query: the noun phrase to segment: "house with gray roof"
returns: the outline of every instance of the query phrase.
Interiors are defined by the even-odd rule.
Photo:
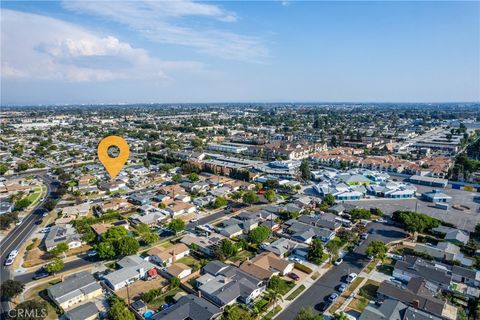
[[[98,297],[102,294],[102,288],[97,282],[91,274],[85,271],[81,271],[72,275],[68,276],[60,283],[50,286],[47,290],[48,296],[61,308],[65,310],[76,304]]]
[[[265,291],[265,284],[262,280],[258,279],[234,266],[229,266],[225,268],[220,264],[216,263],[212,268],[208,263],[202,270],[205,274],[198,278],[197,279],[198,290],[205,298],[219,307],[223,307],[238,302],[248,304],[255,300],[260,295]],[[209,273],[211,269],[215,273]]]
[[[70,249],[81,247],[82,243],[81,237],[76,231],[70,224],[62,224],[60,225],[56,225],[51,228],[45,239],[45,246],[48,252],[52,250],[60,243],[66,243]]]
[[[287,232],[293,239],[309,244],[315,238],[319,239],[323,242],[327,242],[331,240],[335,236],[335,232],[331,230],[303,223],[293,219],[284,222],[287,227]]]
[[[361,320],[427,320],[441,320],[442,318],[434,316],[425,312],[406,305],[400,301],[392,299],[387,299],[378,307],[372,305],[368,305],[364,310],[358,319]]]
[[[454,265],[451,272],[452,274],[452,280],[456,282],[463,283],[469,286],[480,288],[480,271],[472,269]]]
[[[174,305],[153,315],[151,319],[156,320],[208,320],[217,319],[221,315],[223,311],[215,305],[204,299],[190,293],[189,295],[181,297]]]
[[[419,257],[407,255],[404,260],[398,260],[394,266],[393,275],[395,278],[408,283],[413,278],[420,277],[426,280],[430,287],[434,287],[437,289],[448,289],[452,280],[452,277],[448,268],[440,264],[430,261],[425,260]]]
[[[88,302],[86,303],[81,305],[65,313],[66,318],[69,320],[91,320],[98,319],[99,315],[99,311],[94,302]]]
[[[463,245],[467,244],[470,239],[469,233],[467,231],[461,230],[455,228],[444,226],[440,226],[433,229],[432,230],[434,233],[442,237],[446,241],[459,245]]]
[[[114,290],[117,290],[126,286],[140,279],[147,278],[150,272],[156,274],[156,266],[148,261],[143,259],[137,255],[132,255],[123,258],[116,263],[120,266],[120,269],[108,274],[104,278],[105,282]]]

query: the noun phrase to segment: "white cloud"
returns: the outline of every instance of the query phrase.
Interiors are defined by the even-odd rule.
[[[147,0],[134,2],[126,1],[84,1],[71,0],[62,2],[63,7],[74,12],[95,15],[126,25],[139,33],[144,37],[154,42],[180,45],[194,48],[199,52],[230,60],[253,61],[261,61],[268,57],[268,50],[259,37],[247,36],[213,27],[202,28],[197,20],[195,26],[188,25],[180,18],[208,18],[224,22],[233,22],[237,20],[236,15],[215,5],[194,2],[189,0],[173,1],[151,1]]]
[[[165,71],[180,69],[198,70],[202,68],[202,64],[190,61],[163,61],[150,56],[146,50],[134,47],[110,35],[99,35],[70,23],[53,18],[11,10],[2,9],[1,34],[1,45],[2,49],[1,64],[1,77],[8,78],[50,79],[73,81],[104,81],[122,79],[163,79],[167,77]]]

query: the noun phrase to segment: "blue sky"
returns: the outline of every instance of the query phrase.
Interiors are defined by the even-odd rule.
[[[424,102],[480,101],[480,2],[404,2],[400,1],[368,2],[314,2],[286,1],[243,2],[143,1],[127,2],[70,0],[65,2],[19,1],[1,1],[1,54],[1,104],[199,102],[290,101],[309,102]]]

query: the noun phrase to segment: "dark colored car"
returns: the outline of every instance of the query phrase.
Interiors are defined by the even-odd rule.
[[[298,281],[300,278],[298,275],[292,272],[290,273],[288,273],[287,276],[296,281]]]
[[[315,307],[316,310],[320,312],[324,312],[328,309],[329,305],[329,304],[325,302],[320,302],[322,303],[317,304]]]
[[[40,273],[39,273],[33,276],[32,278],[33,280],[37,280],[48,277],[51,274],[44,272]]]

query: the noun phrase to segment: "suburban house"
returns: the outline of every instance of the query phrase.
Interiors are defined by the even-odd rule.
[[[113,290],[117,290],[126,286],[140,279],[157,276],[158,274],[157,270],[155,265],[143,259],[137,255],[132,255],[123,258],[116,263],[120,266],[120,269],[108,274],[104,277],[105,281]]]
[[[431,288],[435,288],[435,290],[443,289],[445,290],[449,288],[452,278],[448,268],[442,265],[436,264],[435,262],[427,261],[419,257],[407,255],[404,260],[396,261],[392,275],[397,279],[405,282],[409,282],[413,278],[419,277],[424,278]]]
[[[299,217],[298,217],[297,221],[307,224],[309,224],[318,227],[324,228],[335,231],[336,230],[341,227],[341,223],[337,220],[338,217],[330,213],[322,213],[322,214],[314,216],[307,215],[303,215]]]
[[[434,246],[429,244],[417,243],[415,245],[415,251],[425,253],[435,258],[440,259],[451,261],[458,261],[462,264],[468,266],[473,266],[473,260],[464,257],[463,253],[460,252],[460,247],[449,242],[441,242]]]
[[[65,216],[73,216],[77,218],[86,216],[88,213],[90,209],[90,204],[88,203],[83,203],[76,205],[62,208],[62,214]]]
[[[331,240],[335,236],[335,232],[331,230],[303,223],[293,219],[284,222],[287,227],[287,232],[292,238],[305,243],[310,244],[314,238],[320,239],[323,242],[327,242]]]
[[[244,261],[240,266],[241,270],[259,279],[267,281],[274,275],[279,275],[283,276],[291,272],[294,267],[294,263],[281,258],[275,254],[271,252],[264,252],[249,260]]]
[[[446,241],[459,245],[466,245],[470,239],[469,233],[465,231],[454,228],[444,226],[440,226],[433,229],[432,230],[434,233],[441,237]]]
[[[70,310],[65,313],[66,318],[69,320],[93,320],[98,319],[99,313],[99,311],[94,302],[88,302],[86,303],[81,305]]]
[[[200,277],[196,279],[198,288],[202,295],[204,297],[219,307],[223,307],[237,302],[249,304],[265,291],[265,283],[261,280],[233,266],[229,266],[217,261],[213,261],[206,265],[202,270],[204,274]]]
[[[460,266],[456,266],[454,265],[451,272],[452,274],[452,280],[458,283],[463,283],[469,286],[480,288],[480,271],[475,270],[466,268]]]
[[[155,212],[148,213],[144,215],[135,214],[129,217],[130,220],[133,225],[145,224],[149,226],[154,226],[158,224],[162,220],[166,219],[166,215],[159,211]]]
[[[176,262],[172,263],[167,269],[167,273],[173,277],[178,277],[176,278],[182,279],[188,276],[192,273],[192,268],[182,263]]]
[[[273,242],[269,245],[265,246],[263,249],[270,252],[274,253],[277,255],[281,257],[285,257],[292,253],[298,252],[296,251],[299,250],[308,251],[308,246],[286,238],[279,238]]]
[[[169,266],[173,263],[182,258],[190,254],[190,249],[183,243],[178,243],[168,248],[152,247],[147,253],[149,256],[149,261],[156,263],[163,266]]]
[[[381,283],[377,292],[377,298],[381,301],[388,299],[394,299],[414,308],[444,319],[453,320],[457,319],[457,308],[454,306],[433,296],[437,293],[427,287],[426,281],[421,277],[411,279],[406,287],[398,285],[388,281],[385,281]]]
[[[127,230],[129,230],[129,224],[127,220],[118,220],[120,221],[115,221],[111,223],[101,223],[93,224],[90,226],[97,236],[98,237],[99,237],[106,232],[107,232],[110,227],[117,226],[121,226],[125,228]]]
[[[155,320],[211,320],[219,318],[223,312],[222,310],[210,302],[190,293],[189,295],[181,297],[174,305],[153,315],[151,319]]]
[[[369,304],[364,310],[358,319],[361,320],[387,320],[385,319],[394,320],[411,320],[415,319],[422,320],[441,320],[442,318],[434,316],[425,312],[416,309],[408,306],[400,301],[392,299],[386,299],[379,307]]]
[[[72,306],[97,297],[102,295],[102,287],[97,282],[91,274],[85,271],[82,271],[66,277],[63,281],[47,288],[48,295],[61,309],[66,310]]]
[[[172,218],[183,214],[190,214],[195,212],[197,208],[193,205],[189,203],[181,201],[175,201],[169,205],[165,210],[169,213]]]
[[[204,254],[208,256],[213,256],[215,248],[217,247],[221,240],[225,239],[225,237],[219,234],[215,234],[214,236],[209,237],[199,236],[185,235],[180,241],[190,247],[194,244],[198,250]]]
[[[69,223],[64,225],[56,225],[51,228],[46,238],[45,237],[45,242],[46,250],[49,251],[53,250],[59,243],[66,243],[70,249],[81,247],[82,243],[81,237],[76,231]]]

